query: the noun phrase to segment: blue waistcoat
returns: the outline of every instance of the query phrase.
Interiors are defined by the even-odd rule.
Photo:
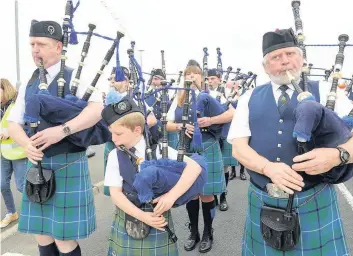
[[[65,138],[57,143],[51,146],[44,150],[45,156],[49,157],[60,154],[65,153],[73,153],[85,151],[85,149],[77,146],[71,143]],[[26,105],[31,95],[36,94],[40,91],[38,86],[40,83],[38,76],[34,75],[37,73],[33,73],[32,77],[29,81],[26,88],[25,98]],[[65,67],[64,72],[64,78],[66,82],[64,88],[64,95],[71,93],[69,87],[73,70],[73,69]],[[51,83],[48,88],[49,93],[54,96],[57,96],[57,89],[58,85],[57,81],[59,74],[55,78]],[[49,124],[42,119],[40,119],[40,123],[37,131],[41,131],[48,128],[53,127],[53,126]],[[28,125],[25,125],[25,129],[28,135],[30,134]]]
[[[249,142],[249,146],[262,156],[273,162],[282,162],[290,166],[293,164],[293,159],[297,154],[297,145],[296,140],[293,136],[294,122],[294,110],[298,102],[297,97],[298,93],[295,91],[292,96],[290,102],[282,116],[280,116],[273,93],[272,86],[270,83],[255,88],[248,103],[249,111],[249,123],[251,134]],[[254,171],[248,170],[252,183],[263,190],[270,181],[269,178]],[[317,81],[308,81],[308,88],[318,102],[320,102],[320,97],[318,83]],[[306,186],[312,186],[311,182],[304,180]]]
[[[161,102],[159,101],[153,106],[153,110],[152,111],[154,114],[157,120],[160,120],[162,115],[161,112]],[[148,106],[152,106],[156,101],[156,94],[151,94],[147,96],[145,101]]]
[[[137,192],[135,188],[133,187],[133,183],[138,172],[132,163],[132,158],[131,160],[128,154],[118,149],[116,150],[117,154],[120,173],[120,174],[123,179],[123,191],[130,201],[134,203],[138,207],[140,203],[137,196]],[[154,159],[156,159],[156,147],[152,147],[152,154]],[[147,155],[146,153],[145,159],[147,159]]]

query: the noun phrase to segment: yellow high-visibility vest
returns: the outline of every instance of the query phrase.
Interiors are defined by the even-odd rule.
[[[15,144],[14,140],[11,138],[5,140],[1,140],[1,156],[9,160],[17,160],[22,159],[27,157],[25,150],[16,143]],[[15,103],[11,103],[9,107],[7,109],[1,121],[1,130],[4,132],[8,131],[8,123],[7,118],[11,110]]]

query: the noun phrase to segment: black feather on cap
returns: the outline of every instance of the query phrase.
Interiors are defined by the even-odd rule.
[[[191,59],[192,60],[188,60],[190,61],[188,62],[186,67],[193,66],[197,66],[201,71],[202,69],[199,63],[195,60]]]
[[[62,33],[62,29],[60,25],[57,22],[53,21],[42,21],[32,20],[31,23],[30,33],[29,36],[32,37],[45,37],[55,39],[55,40],[62,41],[63,34]]]
[[[220,73],[217,69],[213,68],[214,69],[209,69],[208,72],[208,77],[215,76],[219,78],[221,78],[221,74]]]
[[[134,100],[127,96],[123,97],[119,102],[112,104],[108,105],[103,109],[102,114],[102,118],[107,124],[109,126],[124,116],[131,113],[136,112],[142,113],[140,109],[134,101]]]
[[[290,29],[285,29],[277,30],[274,32],[268,32],[263,35],[263,42],[262,46],[263,50],[263,56],[264,56],[268,53],[282,48],[293,47],[298,47],[298,41],[294,32],[292,28],[288,28]]]
[[[166,78],[166,77],[163,71],[161,70],[163,69],[155,69],[153,72],[153,76],[156,76],[163,80],[167,79]]]

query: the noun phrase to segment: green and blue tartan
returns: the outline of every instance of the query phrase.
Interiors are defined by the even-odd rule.
[[[242,256],[267,256],[297,256],[337,256],[350,255],[347,247],[335,189],[333,185],[328,185],[324,188],[324,184],[319,185],[309,190],[295,194],[294,207],[303,203],[317,191],[324,189],[309,202],[299,207],[297,211],[299,218],[301,233],[299,241],[295,249],[287,252],[278,251],[266,245],[262,237],[260,229],[260,212],[262,204],[259,198],[268,205],[278,207],[285,208],[288,200],[271,197],[251,184],[248,193],[248,208],[242,244]]]
[[[238,161],[232,156],[232,145],[229,143],[228,143],[226,139],[221,139],[223,143],[222,153],[224,166],[236,166],[238,165]]]
[[[123,211],[116,207],[116,210],[113,219],[109,241],[108,256],[163,256],[167,255],[172,256],[178,256],[178,251],[177,244],[170,241],[167,231],[161,231],[151,227],[149,235],[145,239],[141,240],[136,240],[132,238],[126,233],[125,226],[125,214]],[[174,232],[174,228],[170,210],[163,214],[168,223],[169,228]]]
[[[104,176],[105,178],[106,167],[109,153],[115,148],[116,148],[115,144],[112,142],[107,142],[105,143],[104,154]],[[109,186],[108,188],[108,186],[104,186],[104,195],[109,196],[110,196]]]
[[[226,191],[225,177],[224,172],[224,166],[220,147],[219,142],[214,137],[210,137],[208,140],[203,142],[203,150],[201,154],[206,158],[207,168],[207,181],[203,188],[202,195],[218,195]]]
[[[179,140],[178,136],[178,132],[168,132],[168,146],[172,147],[172,148],[177,150]]]
[[[43,156],[42,164],[43,168],[50,169],[55,171],[56,190],[54,195],[46,202],[42,204],[34,203],[28,200],[27,194],[23,192],[21,211],[18,230],[21,232],[34,234],[47,235],[59,240],[76,240],[86,238],[96,229],[96,216],[92,186],[90,175],[88,168],[88,161],[84,151],[77,153],[61,154],[48,158]],[[28,160],[28,169],[33,165]]]

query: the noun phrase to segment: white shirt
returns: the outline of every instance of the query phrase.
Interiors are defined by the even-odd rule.
[[[12,108],[7,120],[21,124],[25,124],[23,118],[25,111],[25,95],[27,84],[28,83],[24,83],[20,86],[18,96],[15,103],[14,107]],[[48,86],[53,81],[60,71],[61,62],[59,61],[58,63],[52,66],[47,69],[48,74],[46,75]],[[86,89],[91,83],[84,79],[81,79],[80,83],[77,90],[77,94],[78,98],[82,98],[85,93]],[[98,90],[94,90],[88,102],[102,102],[102,95]],[[71,82],[73,80],[77,70],[73,70]],[[95,86],[98,88],[98,85]]]
[[[117,149],[115,148],[109,153],[107,161],[104,183],[105,186],[116,187],[122,187],[123,183],[123,178],[120,174],[119,163],[117,155]],[[140,141],[135,145],[136,151],[135,150],[135,155],[144,159],[145,159],[146,150],[146,146],[145,139],[142,137]],[[177,160],[177,151],[170,147],[168,147],[168,158],[172,160]],[[156,154],[157,159],[161,159],[161,155],[158,148],[157,147]],[[140,171],[140,165],[139,167],[138,171]]]
[[[251,136],[251,133],[249,125],[249,111],[248,104],[253,90],[248,90],[245,94],[241,96],[238,102],[237,108],[234,114],[227,139],[227,140],[231,145],[234,138],[249,137]],[[335,112],[341,117],[348,115],[353,107],[353,105],[346,95],[345,95],[343,90],[337,89],[337,97],[335,107]],[[320,81],[319,86],[320,102],[322,105],[326,105],[327,95],[330,91],[331,87],[331,83],[324,81]],[[277,105],[278,100],[281,95],[280,85],[278,85],[272,82],[272,88],[275,100]],[[294,87],[290,84],[286,92],[291,98],[294,92]]]
[[[218,95],[217,89],[213,90],[210,90],[210,95],[214,98],[216,99]],[[228,101],[227,100],[224,96],[224,94],[222,94],[220,103],[223,104],[224,104]],[[230,96],[230,90],[227,88],[225,88],[225,91],[226,95]]]
[[[177,94],[174,99],[171,105],[171,106],[168,111],[167,116],[167,121],[169,121],[174,122],[175,120],[175,111],[177,107],[178,101],[178,94]],[[199,90],[196,89],[195,92],[195,97],[197,97],[199,93]],[[190,93],[189,99],[189,103],[192,99],[192,94]],[[190,92],[192,91],[188,91]]]

